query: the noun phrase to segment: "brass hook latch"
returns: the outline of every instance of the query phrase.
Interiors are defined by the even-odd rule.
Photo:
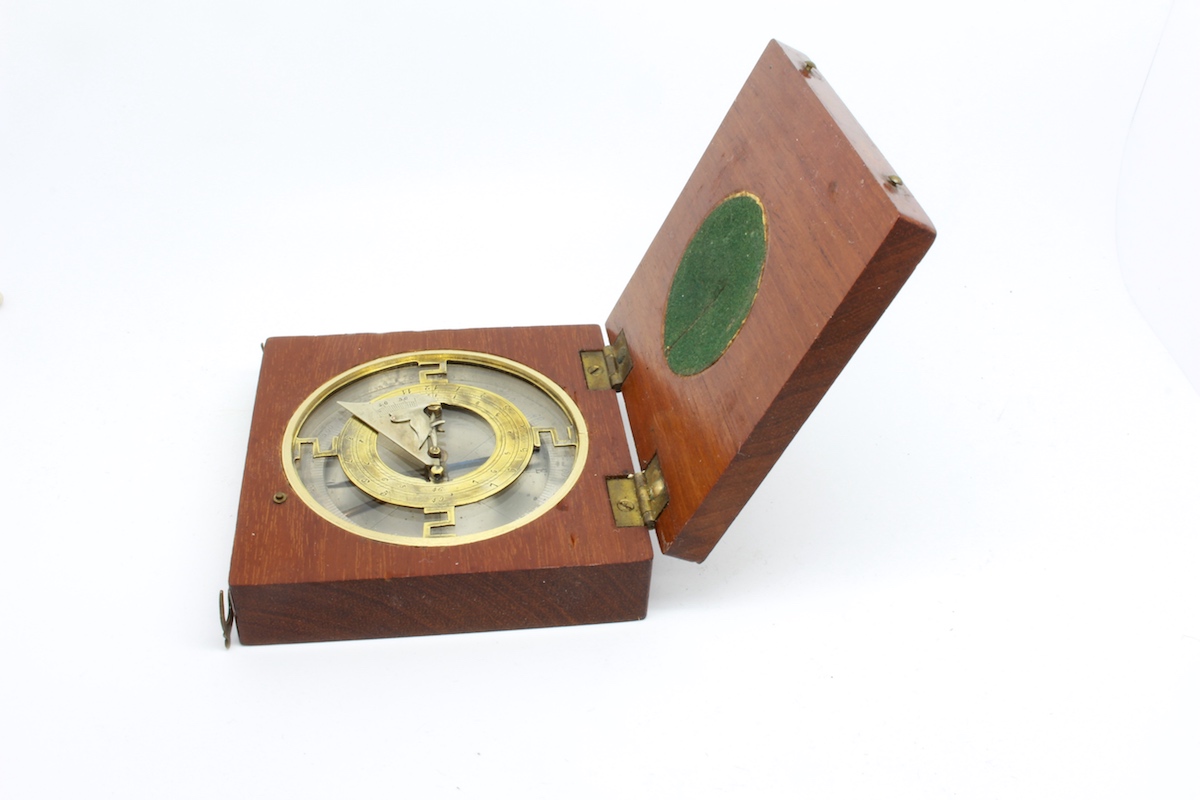
[[[227,601],[225,590],[219,591],[219,608],[221,627],[223,632],[225,648],[229,649],[231,645],[231,638],[234,621],[235,616],[231,596]]]

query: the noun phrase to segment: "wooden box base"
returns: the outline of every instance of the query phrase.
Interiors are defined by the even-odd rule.
[[[605,478],[629,473],[632,464],[614,392],[588,390],[578,353],[604,347],[599,326],[568,326],[270,339],[266,344],[252,424],[229,582],[239,639],[244,644],[302,642],[509,629],[632,620],[646,615],[653,548],[645,528],[616,528],[609,504]],[[292,492],[282,465],[281,443],[288,420],[304,399],[328,379],[354,366],[391,354],[428,349],[453,349],[490,353],[528,365],[560,385],[578,406],[588,427],[589,447],[584,472],[570,492],[555,507],[520,528],[497,537],[461,545],[415,547],[371,540],[346,531],[318,516]]]

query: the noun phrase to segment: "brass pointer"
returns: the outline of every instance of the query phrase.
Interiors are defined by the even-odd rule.
[[[356,418],[399,448],[397,454],[416,469],[426,470],[431,480],[439,480],[443,474],[444,451],[438,446],[437,437],[444,425],[441,404],[434,399],[408,395],[403,403],[387,400],[372,402],[338,402]]]

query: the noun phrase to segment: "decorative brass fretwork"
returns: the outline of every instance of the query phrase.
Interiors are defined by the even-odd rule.
[[[534,448],[537,449],[541,447],[541,435],[545,433],[549,435],[552,446],[557,447],[577,446],[577,441],[573,430],[569,428],[565,439],[560,439],[557,429],[548,427],[532,429],[535,436]]]
[[[294,439],[293,456],[294,461],[299,461],[301,457],[301,447],[306,444],[311,446],[311,456],[314,458],[326,458],[338,455],[339,437],[334,436],[331,441],[329,450],[322,450],[318,438],[298,438]]]
[[[424,514],[446,514],[445,518],[438,520],[429,520],[424,523],[423,538],[454,536],[454,532],[448,531],[434,532],[434,528],[449,527],[455,526],[455,506],[450,506],[443,508],[428,508],[424,509]]]

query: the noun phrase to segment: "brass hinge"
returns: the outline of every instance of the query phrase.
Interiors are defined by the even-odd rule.
[[[613,344],[596,351],[581,351],[580,355],[589,390],[613,389],[618,391],[633,367],[624,332],[620,331]]]
[[[652,526],[669,501],[669,495],[658,457],[656,453],[643,472],[631,474],[625,477],[607,477],[607,484],[613,516],[618,527],[633,527]]]

